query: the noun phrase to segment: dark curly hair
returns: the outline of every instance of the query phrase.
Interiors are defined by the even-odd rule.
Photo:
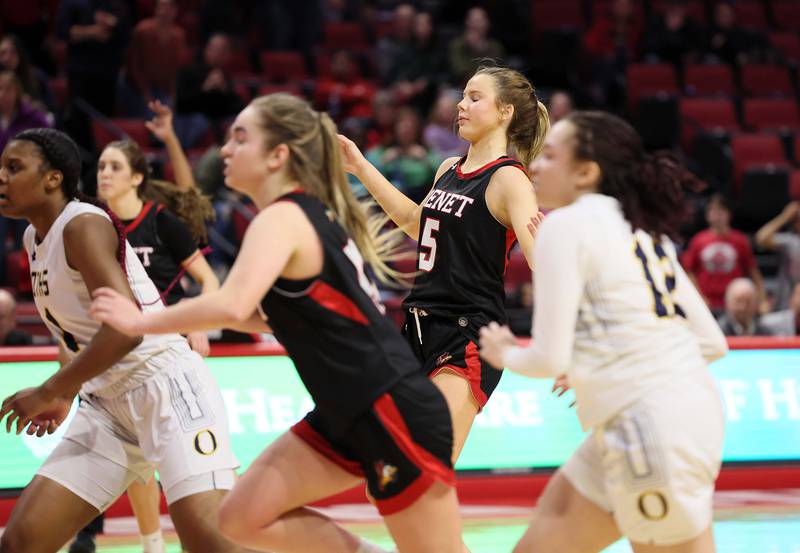
[[[80,191],[79,186],[82,165],[80,151],[76,143],[66,134],[58,130],[47,128],[35,128],[20,132],[12,139],[16,141],[21,140],[30,142],[36,145],[43,161],[42,170],[58,170],[62,175],[61,187],[65,197],[69,200],[74,199],[94,205],[102,209],[109,215],[118,235],[118,242],[117,259],[124,272],[126,272],[125,259],[126,244],[124,227],[119,219],[104,202],[85,195]]]
[[[575,127],[573,154],[576,159],[597,162],[601,172],[599,192],[617,199],[620,203],[625,217],[635,229],[640,229],[657,238],[665,235],[675,238],[678,234],[678,230],[689,214],[684,195],[685,190],[698,189],[702,183],[684,167],[674,154],[663,150],[650,155],[645,150],[640,136],[632,126],[622,119],[609,113],[597,111],[576,111],[564,118]]]

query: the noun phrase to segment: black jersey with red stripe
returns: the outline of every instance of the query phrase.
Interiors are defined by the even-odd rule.
[[[135,219],[124,222],[126,230],[126,237],[142,263],[148,275],[155,285],[167,305],[173,305],[185,297],[184,291],[180,284],[173,281],[182,273],[181,263],[192,255],[198,247],[188,227],[176,216],[170,212],[161,204],[148,200]]]
[[[356,418],[370,409],[373,402],[406,375],[419,373],[420,366],[407,343],[390,320],[383,313],[376,288],[364,272],[364,262],[355,244],[329,210],[316,198],[297,191],[284,196],[278,201],[292,201],[301,208],[319,236],[324,256],[323,269],[317,277],[301,281],[279,278],[263,299],[260,306],[276,336],[294,362],[299,375],[316,404],[317,409],[330,426],[332,433],[344,434]]]
[[[472,172],[466,173],[461,172],[462,158],[443,174],[435,184],[422,209],[417,254],[417,275],[412,289],[404,303],[404,307],[417,307],[434,314],[449,316],[477,315],[501,322],[506,320],[504,305],[505,299],[504,278],[510,250],[516,241],[514,232],[498,222],[489,210],[486,201],[486,191],[493,175],[500,167],[513,166],[525,171],[520,162],[506,155]]]

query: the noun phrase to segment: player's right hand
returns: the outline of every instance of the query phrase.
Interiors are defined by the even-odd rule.
[[[93,319],[108,325],[123,334],[134,337],[142,335],[141,329],[143,320],[143,315],[136,304],[113,289],[108,287],[99,287],[92,292],[93,299],[90,309],[90,313]]]
[[[344,170],[348,173],[357,176],[358,171],[361,164],[365,163],[366,159],[355,143],[344,135],[338,134],[337,136],[340,146],[343,165]]]

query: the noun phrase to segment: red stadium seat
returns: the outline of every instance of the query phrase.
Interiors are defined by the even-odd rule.
[[[745,95],[750,96],[758,96],[781,95],[789,96],[793,94],[793,90],[790,80],[788,71],[785,67],[772,65],[750,64],[742,66],[741,70],[742,88]]]
[[[94,119],[92,122],[92,129],[96,147],[98,151],[102,150],[108,143],[126,138],[129,138],[136,142],[143,149],[147,150],[150,143],[150,134],[145,125],[143,119],[113,119],[106,123]]]
[[[689,16],[691,18],[700,23],[704,23],[706,20],[706,16],[704,2],[701,0],[689,0],[686,4],[686,12]],[[660,14],[664,12],[670,0],[655,0],[652,5],[655,12]]]
[[[774,0],[772,3],[772,9],[775,25],[779,28],[795,32],[800,31],[800,3],[795,0]]]
[[[686,66],[684,82],[686,93],[693,96],[711,96],[718,95],[733,96],[735,93],[735,88],[732,71],[730,66],[721,64],[691,64]]]
[[[280,83],[304,80],[308,78],[308,74],[305,61],[303,57],[299,52],[289,51],[266,51],[261,53],[260,59],[261,63],[263,77],[270,83]]]
[[[324,38],[323,47],[328,50],[346,49],[353,50],[365,50],[369,46],[364,32],[360,24],[347,22],[330,22],[325,24],[324,31]]]
[[[768,26],[763,4],[758,0],[737,0],[734,4],[734,9],[736,16],[736,24],[751,29],[766,29]]]
[[[792,99],[744,99],[743,120],[745,126],[754,130],[800,128],[800,121],[796,102]]]
[[[677,80],[674,67],[668,64],[630,64],[627,70],[628,102],[630,108],[634,108],[640,99],[647,97],[657,97],[665,95],[678,95]]]
[[[68,82],[66,77],[57,77],[49,79],[49,84],[53,94],[54,102],[57,108],[61,110],[65,107],[68,96]]]
[[[720,130],[730,132],[738,130],[739,126],[737,121],[733,103],[730,99],[724,98],[717,99],[713,98],[685,98],[680,101],[679,109],[682,127],[682,144],[687,151],[691,149],[692,141],[695,135],[699,130],[712,131]]]
[[[583,28],[584,23],[581,3],[577,0],[553,0],[549,1],[538,1],[532,4],[532,27],[535,33],[537,33],[547,30],[578,30]]]
[[[787,165],[781,141],[777,136],[770,134],[745,134],[734,135],[731,140],[731,147],[733,160],[735,183],[738,184],[744,172],[749,169],[770,166],[783,167]]]
[[[769,40],[772,46],[783,56],[783,60],[787,63],[796,64],[800,61],[800,38],[796,33],[790,32],[775,32],[769,34]]]
[[[800,201],[800,170],[795,170],[790,173],[789,191],[790,199],[794,201]]]

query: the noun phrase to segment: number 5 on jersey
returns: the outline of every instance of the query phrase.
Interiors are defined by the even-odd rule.
[[[432,218],[426,218],[420,240],[420,250],[418,262],[418,269],[423,271],[430,272],[434,267],[437,248],[437,241],[434,233],[439,231],[440,221]]]

